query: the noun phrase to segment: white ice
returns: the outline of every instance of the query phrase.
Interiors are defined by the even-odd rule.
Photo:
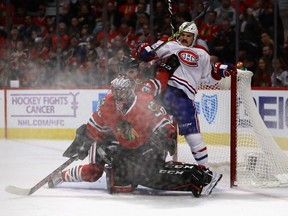
[[[250,216],[250,215],[269,216],[275,215],[280,216],[288,216],[288,188],[262,189],[245,189],[235,188],[231,189],[228,182],[229,176],[224,174],[224,178],[210,196],[197,198],[193,197],[191,193],[165,192],[142,189],[137,190],[131,194],[108,194],[106,190],[106,182],[104,177],[94,183],[65,183],[61,187],[54,189],[48,189],[47,184],[30,196],[19,196],[7,193],[4,188],[9,185],[13,185],[29,189],[68,159],[61,156],[62,154],[72,141],[30,140],[8,140],[2,139],[0,145],[0,216],[52,216],[119,215],[132,216],[143,215],[147,216],[152,215],[175,215],[191,215]],[[84,160],[75,162],[69,166],[74,166],[75,164],[88,162]]]

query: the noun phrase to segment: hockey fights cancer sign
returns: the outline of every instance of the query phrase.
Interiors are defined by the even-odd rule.
[[[74,129],[89,119],[93,112],[97,107],[98,102],[107,92],[107,90],[86,90],[82,89],[46,90],[39,90],[11,89],[7,91],[7,104],[6,102],[7,110],[7,128],[20,129],[35,128],[57,129],[68,129],[66,128]]]
[[[66,135],[60,138],[68,138],[74,137],[75,129],[84,122],[87,122],[91,115],[97,108],[98,102],[108,91],[107,89],[43,89],[38,90],[32,89],[7,89],[6,91],[0,90],[1,117],[0,120],[0,137],[4,137],[4,132],[6,128],[9,133],[7,138],[32,138],[36,134],[38,138],[47,138],[46,135],[49,134],[58,138],[59,131],[68,131],[71,135],[67,137]],[[282,137],[288,140],[288,98],[287,91],[252,90],[254,101],[258,111],[266,126],[274,137]],[[198,114],[202,125],[209,124],[209,128],[218,132],[222,132],[226,133],[229,129],[229,125],[223,126],[223,115],[229,115],[226,104],[230,101],[221,104],[220,102],[226,101],[228,97],[217,95],[210,91],[199,91],[196,97],[196,105]],[[241,119],[241,123],[249,122],[249,119]],[[222,122],[221,128],[217,122]],[[43,132],[43,137],[38,134]],[[26,135],[32,131],[30,136]]]

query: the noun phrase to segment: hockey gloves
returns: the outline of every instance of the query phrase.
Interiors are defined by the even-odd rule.
[[[167,57],[163,59],[157,71],[159,72],[164,71],[164,72],[168,72],[170,76],[170,78],[178,67],[179,67],[180,63],[178,58],[176,54],[172,54],[172,55]]]
[[[73,142],[72,143],[63,154],[64,157],[76,157],[81,160],[85,159],[87,156],[90,148],[94,141],[95,140],[90,139],[86,133],[86,124],[82,124],[76,131],[76,136]]]
[[[152,49],[148,43],[138,43],[138,45],[136,47],[136,55],[139,60],[146,62],[148,62],[155,59],[156,57],[156,52]]]
[[[159,128],[157,131],[156,130],[151,138],[152,139],[153,139],[152,143],[156,143],[156,145],[160,146],[160,147],[169,152],[170,156],[174,155],[176,150],[177,143],[176,134],[174,131],[175,130],[171,130],[165,127],[161,127],[163,128]]]
[[[236,67],[232,64],[222,64],[221,62],[217,62],[212,68],[212,73],[211,71],[212,77],[216,80],[221,80],[223,78],[228,77],[232,74],[237,72],[237,71]]]

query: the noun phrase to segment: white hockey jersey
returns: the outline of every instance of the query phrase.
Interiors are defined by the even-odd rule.
[[[201,83],[213,85],[219,82],[211,77],[211,71],[212,67],[210,61],[210,56],[204,49],[187,47],[181,45],[175,41],[170,41],[156,51],[158,57],[162,58],[175,54],[179,57],[180,65],[168,81],[168,85],[175,87],[184,91],[191,100],[194,100],[196,94]],[[151,46],[155,49],[164,42],[160,40]]]

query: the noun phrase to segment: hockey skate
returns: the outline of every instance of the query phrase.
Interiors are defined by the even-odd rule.
[[[213,190],[221,179],[222,178],[222,174],[220,174],[213,172],[213,173],[210,171],[212,174],[211,178],[211,182],[203,188],[202,193],[202,194],[206,195],[210,195],[211,194]]]
[[[61,172],[59,173],[54,176],[53,177],[53,178],[48,181],[48,187],[50,188],[54,188],[58,185],[63,182],[62,175],[61,177]]]

